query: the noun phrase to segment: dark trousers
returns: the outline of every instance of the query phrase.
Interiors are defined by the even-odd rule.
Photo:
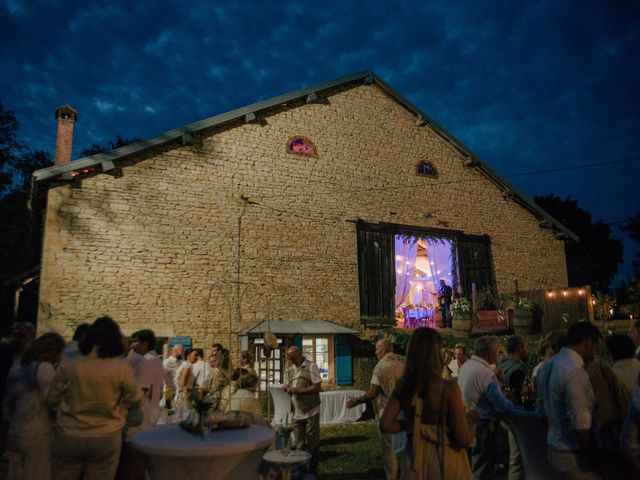
[[[495,469],[499,454],[499,446],[505,442],[507,438],[507,431],[496,421],[490,421],[480,420],[476,429],[476,442],[471,451],[471,463],[473,478],[475,480],[490,480],[494,477]]]
[[[441,304],[441,313],[442,317],[441,322],[441,328],[451,328],[452,326],[451,306],[446,304]]]
[[[310,469],[311,473],[317,474],[317,470],[319,458],[320,434],[320,427],[319,414],[316,414],[307,419],[299,420],[294,420],[294,440],[299,449],[300,448],[307,451],[311,454]]]

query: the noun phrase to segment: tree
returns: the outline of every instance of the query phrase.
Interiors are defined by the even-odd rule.
[[[19,123],[12,111],[6,110],[0,101],[0,223],[2,230],[0,237],[0,279],[3,279],[34,266],[37,262],[37,249],[32,248],[31,217],[28,206],[31,173],[35,170],[51,165],[52,161],[50,155],[42,151],[32,151],[18,140]]]
[[[0,236],[0,280],[8,278],[37,265],[39,258],[39,243],[38,232],[34,235],[32,217],[28,207],[31,183],[31,176],[34,171],[53,165],[53,160],[49,153],[42,151],[33,151],[18,139],[19,123],[14,113],[4,108],[0,101],[0,224],[2,228]],[[103,146],[95,144],[81,152],[83,156],[93,155],[121,147],[137,140],[125,138],[118,134],[114,139]]]
[[[640,315],[640,254],[636,254],[633,264],[634,270],[631,278],[619,289],[617,297],[617,302],[624,313],[634,315],[637,319]],[[627,233],[632,240],[640,243],[640,211],[628,218],[620,228]]]
[[[53,165],[53,160],[49,153],[42,151],[33,151],[18,139],[19,123],[14,113],[6,109],[0,101],[0,226],[0,287],[3,281],[21,274],[38,265],[40,252],[40,231],[32,216],[28,206],[31,192],[31,176],[34,171]],[[121,147],[136,140],[129,140],[119,135],[105,146],[95,144],[82,152],[83,156],[93,155]],[[13,299],[15,292],[10,289],[0,289],[0,319],[13,317]],[[34,320],[35,310],[27,313],[29,317],[22,320]],[[37,283],[33,282],[29,288],[34,288],[33,298],[36,298]],[[7,327],[0,322],[0,330]]]
[[[12,178],[13,178],[11,170],[16,161],[16,157],[20,155],[25,148],[17,139],[17,132],[19,125],[14,112],[5,109],[0,101],[0,196],[11,188]]]
[[[633,241],[640,242],[640,210],[632,216],[627,219],[626,223],[620,226],[620,229],[626,232]],[[633,264],[634,268],[634,277],[640,279],[640,254],[636,254],[636,257]]]
[[[580,237],[580,241],[565,244],[568,278],[570,286],[591,285],[594,290],[603,293],[607,293],[610,285],[616,274],[623,255],[623,246],[621,242],[612,236],[611,228],[606,224],[600,221],[594,223],[590,214],[578,206],[577,202],[569,197],[562,199],[553,194],[534,197],[534,201],[555,218]]]

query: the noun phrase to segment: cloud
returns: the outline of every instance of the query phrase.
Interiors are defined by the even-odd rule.
[[[96,98],[93,100],[93,104],[95,105],[101,114],[108,114],[115,111],[121,112],[126,109],[120,105],[107,101]]]
[[[150,53],[156,55],[162,55],[165,51],[167,46],[172,43],[176,42],[178,38],[176,32],[170,30],[166,30],[161,32],[157,37],[148,42],[144,45],[143,50],[146,53]]]
[[[52,150],[55,134],[52,110],[62,103],[70,103],[80,111],[75,143],[80,148],[112,139],[117,132],[126,137],[144,138],[263,99],[371,68],[396,90],[417,105],[502,174],[623,157],[639,150],[640,58],[640,4],[636,2],[603,2],[592,0],[575,3],[546,0],[522,3],[516,8],[502,0],[458,3],[442,0],[428,2],[330,1],[313,7],[303,2],[195,1],[187,5],[176,0],[88,2],[73,0],[50,2],[25,2],[9,0],[0,11],[0,100],[17,114],[22,126],[20,136],[34,148]],[[629,179],[638,173],[635,164],[617,168],[588,169],[567,174],[513,178],[515,185],[529,195],[552,192],[572,195],[584,207],[608,220],[640,208],[637,196],[619,201],[621,188],[636,191]]]

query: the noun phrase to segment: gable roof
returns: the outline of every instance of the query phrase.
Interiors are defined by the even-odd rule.
[[[375,84],[399,104],[415,115],[417,125],[423,126],[427,125],[453,146],[465,157],[465,165],[476,169],[501,189],[504,197],[512,199],[531,212],[540,220],[540,227],[554,229],[558,239],[578,241],[578,237],[566,227],[499,175],[475,154],[465,147],[460,141],[421,110],[387,84],[372,71],[367,70],[281,95],[171,130],[151,138],[133,143],[112,151],[76,160],[67,164],[53,166],[32,172],[32,197],[39,182],[49,182],[56,179],[69,180],[74,171],[101,167],[103,173],[114,168],[113,161],[180,138],[184,144],[189,143],[194,133],[240,119],[249,122],[255,120],[257,113],[292,101],[304,99],[309,103],[317,100],[318,93],[349,83]]]

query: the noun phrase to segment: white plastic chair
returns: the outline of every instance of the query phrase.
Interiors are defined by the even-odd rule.
[[[274,428],[286,422],[287,415],[290,415],[291,409],[291,395],[283,390],[284,385],[280,384],[270,384],[269,389],[273,401],[274,409],[274,413],[271,424]]]

